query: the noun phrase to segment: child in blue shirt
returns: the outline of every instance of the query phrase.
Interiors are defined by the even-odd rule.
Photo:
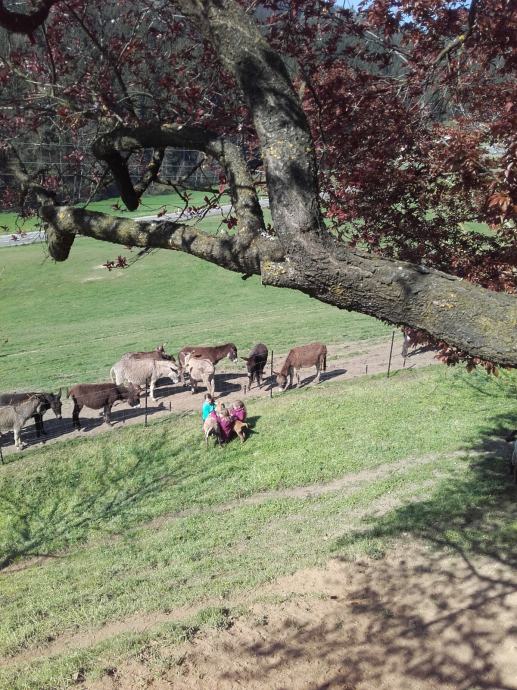
[[[204,422],[211,413],[215,411],[215,403],[214,399],[209,393],[205,394],[204,402],[202,408],[202,421]]]

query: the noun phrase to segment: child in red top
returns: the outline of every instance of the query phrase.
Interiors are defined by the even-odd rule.
[[[218,419],[221,431],[222,441],[226,442],[230,439],[233,431],[233,420],[228,410],[225,408],[220,411],[218,415]]]
[[[233,405],[231,411],[231,415],[233,419],[242,422],[246,420],[247,415],[247,411],[245,406],[243,402],[238,399]]]

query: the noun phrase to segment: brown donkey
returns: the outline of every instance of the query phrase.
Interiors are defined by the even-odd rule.
[[[275,372],[277,384],[284,391],[293,384],[293,373],[296,375],[298,387],[300,383],[299,369],[315,366],[317,371],[315,382],[319,384],[321,372],[326,370],[326,365],[327,347],[321,343],[313,343],[293,348],[289,351],[286,359],[283,364],[280,372]]]

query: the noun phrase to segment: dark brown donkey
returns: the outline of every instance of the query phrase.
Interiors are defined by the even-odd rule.
[[[313,343],[293,348],[290,350],[280,372],[274,372],[276,376],[277,385],[285,390],[292,385],[293,379],[293,371],[297,379],[297,387],[300,383],[299,369],[309,367],[315,366],[317,374],[314,382],[319,383],[321,372],[326,370],[326,365],[327,347],[321,343]]]
[[[72,414],[73,426],[79,430],[81,427],[79,420],[79,413],[84,406],[93,409],[99,409],[103,408],[103,413],[104,421],[111,426],[110,412],[114,402],[118,400],[127,401],[130,406],[139,407],[140,393],[140,389],[132,384],[130,384],[126,387],[117,385],[113,383],[98,383],[96,384],[78,384],[69,389],[67,393],[67,397],[71,397],[74,403],[73,416]]]
[[[248,373],[249,389],[251,389],[254,378],[255,379],[258,387],[260,388],[262,384],[262,378],[268,357],[268,349],[264,344],[260,343],[255,345],[250,352],[248,357],[240,357],[246,361],[246,365]]]
[[[165,360],[175,362],[175,358],[171,355],[165,352],[165,343],[158,346],[153,351],[145,352],[129,352],[124,354],[122,358],[138,359],[142,359]]]
[[[209,360],[214,365],[227,356],[232,361],[237,360],[237,349],[234,343],[225,343],[227,344],[216,346],[186,346],[178,353],[179,371],[180,380],[185,386],[184,376],[185,358],[186,354],[191,353],[191,357],[196,358]]]

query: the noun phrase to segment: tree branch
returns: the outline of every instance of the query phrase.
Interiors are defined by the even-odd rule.
[[[47,234],[53,244],[49,249],[52,257],[59,261],[67,260],[68,254],[61,250],[54,254],[54,243],[70,237],[69,248],[77,234],[121,245],[149,248],[160,248],[184,252],[239,273],[261,274],[261,261],[280,261],[283,257],[283,252],[278,242],[271,238],[246,238],[238,234],[232,235],[210,235],[191,225],[162,220],[136,220],[116,217],[106,214],[73,207],[47,205],[40,208],[39,215],[51,228]]]
[[[239,147],[227,139],[202,128],[169,124],[144,127],[120,127],[110,133],[101,136],[93,144],[94,155],[108,164],[117,183],[123,201],[130,210],[138,208],[139,198],[138,190],[134,188],[123,153],[130,153],[143,148],[164,149],[168,147],[188,147],[207,153],[219,161],[227,174],[232,201],[238,223],[237,227],[240,234],[255,236],[265,231],[263,216],[253,181]]]

